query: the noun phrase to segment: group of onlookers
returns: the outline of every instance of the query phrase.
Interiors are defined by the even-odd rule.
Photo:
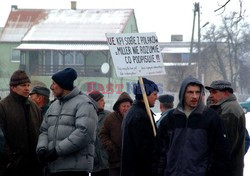
[[[20,70],[15,71],[10,79],[10,94],[0,101],[0,176],[86,176],[90,174],[94,176],[220,176],[243,176],[244,157],[249,145],[249,138],[245,125],[245,115],[236,98],[230,82],[221,80],[213,81],[210,86],[205,86],[195,78],[190,76],[183,80],[180,88],[178,106],[174,108],[174,97],[168,94],[157,97],[159,90],[157,84],[143,77],[143,86],[139,82],[133,86],[134,101],[127,92],[122,92],[114,103],[112,112],[106,110],[104,96],[101,92],[94,90],[87,95],[74,86],[74,82],[77,78],[77,72],[70,67],[56,73],[52,77],[51,89],[55,98],[53,102],[49,102],[50,90],[42,86],[36,86],[30,91],[30,79],[24,71]],[[157,98],[160,102],[161,118],[156,122],[150,116],[155,114],[150,110],[144,105],[148,104],[150,108],[154,107]],[[205,101],[205,88],[211,93]],[[142,97],[144,91],[146,96]]]

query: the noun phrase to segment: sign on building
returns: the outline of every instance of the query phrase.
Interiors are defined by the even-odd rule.
[[[155,33],[118,33],[114,34],[106,34],[107,40],[115,68],[117,76],[119,77],[138,76],[147,76],[160,75],[165,74],[165,69],[163,63],[162,57],[161,55],[157,37]]]

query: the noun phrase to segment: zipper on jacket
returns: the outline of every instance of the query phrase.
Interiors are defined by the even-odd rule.
[[[61,114],[63,107],[64,103],[62,103],[59,113],[57,117],[56,124],[55,122],[54,134],[53,139],[54,137],[53,142],[53,146],[56,147],[56,142],[57,132],[59,120],[61,119]]]
[[[178,166],[180,167],[177,167],[180,173],[183,173],[184,168],[183,167],[183,156],[185,155],[183,150],[184,150],[186,142],[187,136],[188,121],[190,117],[191,116],[187,117],[186,114],[184,114],[185,118],[184,116],[185,121],[184,134],[184,142],[181,148],[181,152],[180,155],[181,155],[178,159]]]
[[[61,117],[61,112],[64,104],[63,102],[59,112],[59,115],[57,115],[57,119],[55,125],[54,132],[54,134],[53,139],[54,137],[53,142],[53,146],[55,149],[56,145],[56,140],[57,134],[58,124]],[[54,161],[52,167],[53,169],[51,170],[55,170],[55,166],[56,168],[55,163]]]

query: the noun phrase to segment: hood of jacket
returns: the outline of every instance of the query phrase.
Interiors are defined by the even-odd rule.
[[[199,111],[204,109],[204,104],[202,98],[202,97],[204,94],[204,87],[201,82],[197,79],[190,75],[191,76],[189,76],[183,80],[183,81],[180,88],[179,95],[179,102],[177,106],[177,109],[181,111],[183,111],[184,107],[184,101],[185,93],[187,86],[191,84],[195,84],[199,86],[200,86],[201,91],[199,99],[198,105],[195,109],[195,110],[199,110]]]
[[[117,112],[119,111],[119,107],[120,103],[124,102],[128,102],[127,101],[131,103],[132,105],[133,101],[131,97],[130,97],[128,93],[124,92],[118,97],[118,98],[114,105],[113,106],[113,110]]]

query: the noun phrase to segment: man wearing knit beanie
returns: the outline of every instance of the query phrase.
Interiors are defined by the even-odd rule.
[[[151,176],[152,161],[154,141],[154,137],[153,128],[149,117],[147,113],[143,99],[142,92],[140,86],[139,81],[134,87],[135,100],[132,105],[132,106],[128,111],[123,121],[122,129],[123,133],[122,155],[122,159],[121,176],[134,175],[147,176]],[[158,87],[153,81],[143,78],[144,86],[147,97],[148,102],[150,107],[154,107],[155,102],[157,99],[157,94],[159,91]]]
[[[6,156],[4,157],[0,157],[0,171],[4,170],[7,175],[15,175],[26,176],[35,175],[39,176],[42,175],[42,170],[41,168],[35,152],[38,138],[39,134],[39,129],[42,120],[40,111],[38,107],[33,102],[28,99],[30,88],[30,80],[25,71],[21,70],[16,70],[12,75],[9,82],[10,88],[10,94],[0,102],[0,126],[4,134],[5,140],[5,147],[1,156]]]
[[[72,68],[67,68],[52,75],[52,82],[51,89],[56,99],[50,106],[45,115],[40,129],[41,133],[39,137],[36,151],[40,161],[48,166],[48,171],[50,176],[75,176],[79,175],[84,176],[88,176],[88,171],[93,170],[94,143],[96,136],[96,126],[98,118],[97,115],[97,108],[95,102],[77,88],[73,84],[77,77],[77,72]]]
[[[142,78],[143,82],[146,95],[149,96],[152,92],[157,91],[155,92],[159,92],[158,86],[152,81],[145,78]],[[135,99],[138,100],[142,100],[143,98],[143,97],[142,93],[141,88],[138,80],[138,83],[133,86],[133,91],[135,95]]]
[[[106,151],[101,144],[99,136],[98,136],[104,121],[105,120],[107,115],[110,114],[110,111],[105,110],[105,104],[104,95],[100,92],[95,90],[91,92],[90,91],[89,96],[97,103],[98,111],[97,116],[98,114],[98,120],[96,133],[95,150],[96,156],[95,154],[94,161],[94,167],[92,173],[91,171],[91,176],[109,176],[108,163],[108,155]]]
[[[69,91],[73,90],[74,86],[73,84],[77,77],[77,72],[72,68],[67,68],[63,70],[56,73],[52,76],[52,80],[57,83],[60,87],[66,90],[70,90]]]

